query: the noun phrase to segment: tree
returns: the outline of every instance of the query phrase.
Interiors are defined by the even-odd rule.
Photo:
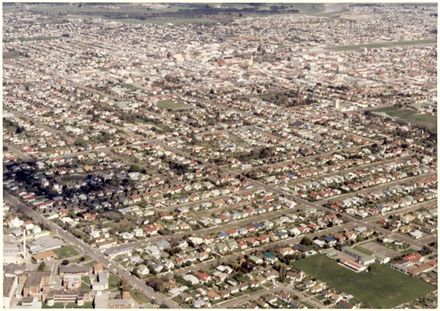
[[[420,250],[420,254],[424,256],[428,255],[428,254],[432,253],[432,251],[429,247],[425,246],[422,246],[424,247]]]
[[[24,127],[20,126],[17,126],[16,129],[16,134],[20,134],[25,131]]]
[[[75,146],[84,147],[86,144],[86,142],[82,139],[77,139],[74,143]]]
[[[121,279],[120,286],[121,290],[124,291],[128,291],[129,289],[129,285],[126,281],[122,280]]]
[[[73,210],[69,210],[68,215],[70,218],[76,218],[76,214],[74,210],[72,209]]]
[[[129,168],[129,172],[140,172],[141,170],[141,169],[138,165],[134,164],[131,164]]]
[[[45,271],[46,269],[46,264],[45,262],[41,262],[39,266],[38,267],[38,271]]]
[[[301,244],[309,246],[312,245],[313,241],[308,237],[303,237],[303,238],[300,243]]]
[[[287,273],[287,269],[285,265],[281,265],[279,272],[279,274],[280,282],[284,283],[286,278]]]
[[[65,260],[67,259],[63,260],[61,264],[64,265],[68,265],[69,264],[69,260]]]

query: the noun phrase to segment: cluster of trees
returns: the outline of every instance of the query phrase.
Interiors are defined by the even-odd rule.
[[[4,128],[8,128],[15,129],[15,133],[19,134],[24,132],[25,130],[26,129],[22,126],[18,125],[19,124],[15,122],[10,120],[10,119],[3,118],[3,124]]]
[[[142,20],[158,18],[192,18],[206,16],[227,16],[249,14],[257,12],[261,14],[297,13],[301,12],[297,9],[291,8],[285,5],[273,5],[265,8],[266,4],[260,5],[252,4],[247,7],[215,7],[207,4],[203,5],[199,4],[195,5],[183,5],[175,4],[173,5],[182,7],[174,11],[163,11],[153,10],[150,8],[143,8],[135,7],[135,9],[122,7],[118,10],[111,10],[97,6],[95,6],[93,10],[89,9],[85,10],[84,8],[85,4],[80,4],[75,7],[70,7],[64,11],[60,9],[56,12],[58,16],[70,14],[83,15],[98,15],[105,18],[116,19],[132,18]],[[36,7],[31,10],[38,13],[48,13]],[[94,5],[90,3],[88,6]]]
[[[267,101],[276,105],[286,107],[293,107],[298,106],[309,105],[315,102],[310,96],[304,99],[300,98],[300,92],[296,91],[289,91],[291,92],[279,93],[265,94],[261,96],[263,100]]]
[[[240,161],[245,162],[246,162],[251,159],[263,159],[268,158],[274,156],[275,153],[273,148],[271,147],[260,147],[252,149],[249,153],[248,153],[240,155],[237,157]]]
[[[175,172],[175,173],[179,175],[183,175],[189,171],[188,166],[186,165],[171,161],[170,160],[168,164],[170,169],[171,170]]]
[[[169,281],[169,279],[165,277],[158,278],[154,277],[156,278],[149,279],[147,282],[147,285],[160,292],[165,292],[167,289],[167,284]],[[178,278],[177,276],[176,279]]]
[[[144,169],[142,169],[139,165],[135,164],[131,164],[128,171],[131,172],[137,172],[139,173],[144,171]]]
[[[81,138],[79,138],[75,140],[74,145],[79,147],[83,147],[87,146],[87,144],[85,140]]]

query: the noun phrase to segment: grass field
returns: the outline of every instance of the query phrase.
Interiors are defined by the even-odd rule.
[[[85,302],[83,306],[79,306],[75,303],[71,302],[72,303],[67,303],[65,308],[75,308],[88,309],[93,308],[93,306],[92,302]]]
[[[360,245],[357,245],[353,247],[355,249],[365,254],[369,255],[373,255],[373,252],[365,248]]]
[[[66,258],[78,255],[79,253],[74,247],[69,245],[65,245],[58,249],[55,249],[54,251],[60,259]]]
[[[17,51],[8,51],[3,53],[3,59],[5,59],[3,60],[16,58],[23,57],[21,53]]]
[[[325,255],[321,254],[312,256],[295,262],[295,267],[339,290],[351,294],[357,298],[370,308],[391,308],[425,295],[436,288],[418,279],[412,278],[385,265],[373,264],[371,267],[373,271],[367,272],[355,273],[339,265]]]
[[[390,116],[390,117],[394,117],[411,123],[418,127],[422,127],[435,133],[437,133],[437,120],[436,116],[425,114],[419,114],[414,111],[407,109],[395,107],[389,107],[373,110],[373,112],[381,112],[386,114]]]
[[[157,105],[159,108],[172,110],[187,109],[191,108],[192,107],[183,103],[177,102],[176,102],[169,100],[162,100],[157,103]]]
[[[148,298],[140,292],[136,290],[132,289],[131,288],[130,293],[131,295],[136,302],[141,305],[145,304],[150,302]]]
[[[80,290],[89,291],[91,287],[91,281],[89,276],[83,276],[81,277],[82,283],[80,289]]]
[[[53,304],[55,305],[52,306],[48,306],[47,303],[43,303],[42,306],[43,309],[49,308],[53,308],[62,309],[64,308],[64,303],[57,303],[59,302]]]
[[[117,276],[111,273],[109,277],[109,290],[113,290],[118,289],[121,281]]]
[[[79,306],[75,303],[73,302],[65,304],[66,303],[54,303],[54,305],[52,306],[48,306],[47,303],[43,303],[42,306],[43,309],[50,308],[62,309],[67,308],[67,309],[72,308],[80,308],[89,309],[93,308],[93,306],[92,302],[85,302],[83,306]]]
[[[335,51],[346,51],[355,50],[361,48],[367,48],[367,49],[387,47],[395,47],[406,46],[419,45],[436,44],[437,41],[434,39],[423,39],[419,40],[398,41],[386,42],[376,42],[364,44],[354,45],[350,45],[330,47],[328,49]]]
[[[87,262],[86,265],[91,267],[98,262],[94,261],[89,261],[91,262]]]

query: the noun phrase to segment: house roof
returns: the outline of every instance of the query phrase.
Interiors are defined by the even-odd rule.
[[[53,257],[54,258],[58,258],[57,254],[51,250],[47,251],[46,251],[35,254],[32,257],[36,260],[42,260]]]

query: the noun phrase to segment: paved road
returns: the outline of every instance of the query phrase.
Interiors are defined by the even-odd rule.
[[[250,248],[227,255],[218,256],[218,258],[198,263],[195,263],[190,266],[178,269],[164,274],[170,274],[170,273],[183,275],[193,271],[201,270],[205,271],[209,269],[213,266],[233,261],[244,255],[253,253],[259,251],[263,251],[277,247],[285,246],[294,244],[300,242],[304,236],[311,238],[318,237],[340,231],[350,229],[354,226],[351,224],[343,224],[333,227],[324,229],[313,233],[307,234],[303,236],[293,237],[282,240],[261,245],[257,247]]]
[[[297,290],[291,286],[287,286],[283,284],[278,285],[278,289],[291,293],[299,297],[300,299],[305,301],[312,305],[314,307],[318,309],[326,309],[326,306],[321,303],[317,301],[313,298],[305,295],[301,292]]]
[[[339,170],[334,172],[330,172],[320,175],[319,175],[303,178],[293,180],[289,185],[291,186],[295,185],[312,180],[316,180],[337,175],[341,175],[350,172],[360,169],[363,169],[385,165],[389,163],[395,162],[397,160],[402,160],[411,158],[414,154],[410,154],[405,156],[397,158],[385,159],[375,162],[366,164],[358,165],[353,166],[346,169]]]
[[[143,281],[136,277],[130,274],[124,269],[108,260],[104,255],[84,242],[46,218],[5,191],[3,195],[4,200],[13,206],[18,210],[31,218],[38,223],[42,224],[52,231],[57,233],[66,243],[73,245],[79,248],[83,254],[89,256],[96,261],[100,262],[112,272],[123,280],[144,294],[149,298],[155,300],[155,303],[165,305],[169,308],[180,308],[178,304],[175,303],[170,299],[156,292]]]
[[[383,213],[384,214],[379,214],[369,217],[365,218],[364,221],[366,221],[370,222],[379,220],[383,218],[385,218],[391,215],[407,213],[408,212],[413,212],[419,209],[432,206],[435,206],[437,202],[437,199],[432,199],[424,202],[422,202],[403,208],[398,208],[398,209]]]
[[[354,224],[372,229],[387,236],[392,235],[409,244],[418,249],[421,249],[425,244],[417,241],[413,239],[408,236],[392,232],[383,228],[377,224],[372,224],[367,221],[369,220],[360,220],[343,212],[342,218],[348,222]],[[382,189],[386,188],[392,185],[410,181],[414,182],[421,179],[435,175],[437,173],[431,173],[429,174],[421,175],[400,180],[385,184],[372,187],[355,192],[350,194],[352,195],[359,194],[357,193]],[[315,202],[313,203],[303,199],[297,198],[297,201],[301,202],[302,204],[317,208],[326,211],[334,213],[334,211],[330,209],[323,206],[323,205],[326,200]]]
[[[95,260],[103,263],[111,271],[140,291],[148,297],[156,299],[156,303],[163,304],[171,308],[178,308],[178,305],[146,285],[145,282],[131,275],[123,268],[108,259],[99,251],[93,248],[52,222],[48,220],[28,206],[22,203],[16,198],[5,192],[4,199],[38,222],[43,224],[51,230],[58,233],[67,243],[72,244],[80,248],[83,254],[89,256]],[[364,220],[360,220],[349,215],[343,214],[343,219],[349,223],[316,232],[305,236],[312,237],[319,236],[345,229],[358,225],[373,229],[385,235],[394,234],[376,224],[370,223],[376,219],[372,217]],[[219,169],[218,166],[196,157],[189,153],[175,148],[160,140],[146,140],[140,135],[135,134],[129,129],[112,124],[110,125],[121,130],[131,137],[139,139],[149,144],[156,144],[161,146],[165,149],[187,158],[195,160],[211,168]],[[296,202],[302,203],[300,208],[312,206],[324,211],[334,213],[334,211],[322,206],[327,200],[311,203],[311,202],[288,195],[283,191],[277,188],[240,175],[247,180],[265,189],[289,198]],[[300,241],[302,237],[297,237],[266,244],[256,248],[252,248],[239,253],[223,256],[219,260],[224,261],[235,259],[243,254],[287,244],[294,243]],[[357,194],[387,187],[396,184],[429,176],[430,175],[425,175],[404,179],[393,182],[372,187],[356,192],[348,194],[350,196]],[[231,223],[214,228],[203,229],[197,232],[197,234],[205,234],[214,231],[218,231],[237,226],[242,223],[254,220],[252,218],[240,221]],[[69,83],[93,93],[119,101],[124,99],[109,94],[106,94],[96,89],[81,85],[73,81],[67,81]],[[175,273],[185,273],[195,270],[208,268],[217,259],[212,261],[201,263],[175,271]],[[396,235],[408,244],[422,246],[424,241],[415,241],[409,237],[401,235]],[[266,219],[274,217],[277,213],[282,211],[277,211],[258,216],[261,219]],[[187,232],[162,237],[162,236],[156,238],[160,239],[174,237],[179,237]],[[237,171],[224,168],[222,172],[232,173]],[[137,243],[147,243],[153,239],[146,241],[136,242],[132,245],[137,245]],[[309,301],[313,306],[320,307],[316,302]],[[364,137],[360,138],[374,142],[374,140]],[[331,198],[333,199],[345,196],[344,195]],[[314,157],[321,156],[324,154],[314,155]],[[351,168],[352,169],[360,168],[359,166]],[[113,153],[109,148],[108,153]],[[281,140],[284,138],[278,137],[276,138]],[[294,289],[288,288],[291,292]],[[298,293],[294,293],[298,296],[301,297]],[[149,111],[149,113],[154,114],[154,112]],[[229,305],[225,303],[221,306]],[[331,130],[341,132],[340,130]],[[336,175],[341,172],[335,172]],[[413,206],[408,209],[412,210]],[[65,77],[58,76],[64,79]],[[121,247],[126,247],[126,244]]]
[[[403,184],[407,182],[413,182],[429,177],[434,176],[437,174],[435,173],[427,173],[429,174],[424,174],[416,176],[407,177],[382,184],[380,184],[370,187],[365,188],[358,191],[351,192],[335,196],[321,200],[315,201],[315,203],[324,204],[330,201],[337,200],[343,200],[343,199],[358,195],[379,190],[385,189],[389,187],[394,186],[399,184]]]
[[[286,160],[268,164],[261,165],[257,167],[253,167],[246,169],[231,169],[229,170],[235,174],[244,173],[245,173],[256,170],[266,169],[267,168],[274,167],[274,168],[291,164],[295,162],[301,161],[302,162],[306,161],[308,162],[312,160],[316,160],[322,157],[325,157],[336,154],[340,151],[333,151],[335,150],[312,155],[308,156],[301,156],[301,155],[293,159]],[[356,147],[351,147],[344,150],[344,152],[349,152],[362,149],[359,147],[361,146],[354,146]]]
[[[342,213],[342,218],[349,223],[356,225],[363,226],[374,230],[387,236],[392,234],[401,240],[409,244],[418,249],[420,249],[426,244],[413,239],[408,236],[397,234],[383,228],[377,224],[372,224],[364,220],[360,220],[352,216]],[[329,200],[323,200],[315,202],[310,202],[304,199],[298,197],[284,194],[285,192],[274,187],[252,179],[247,178],[248,180],[261,187],[279,194],[285,195],[286,197],[299,203],[303,206],[315,207],[316,208],[333,214],[336,212],[333,210],[325,207],[322,205]],[[386,188],[393,185],[402,183],[410,181],[413,182],[428,177],[436,175],[436,173],[429,173],[431,174],[426,174],[407,178],[380,185],[375,186],[371,187],[347,194],[347,196],[352,196],[357,194]]]
[[[216,232],[221,232],[230,229],[240,228],[240,227],[259,221],[268,220],[283,214],[287,214],[291,213],[296,209],[286,209],[288,208],[274,211],[259,215],[252,216],[245,219],[232,221],[224,224],[219,225],[204,229],[193,231],[185,231],[173,234],[162,236],[162,235],[134,242],[124,244],[108,248],[104,253],[109,254],[112,252],[122,251],[127,249],[127,247],[134,248],[142,247],[155,242],[165,239],[169,240],[174,239],[179,239],[186,235],[197,236],[203,237],[208,234]]]
[[[255,300],[262,296],[269,295],[267,294],[274,293],[284,291],[295,295],[302,301],[304,301],[310,304],[317,309],[327,308],[325,306],[311,297],[305,295],[301,292],[295,289],[291,286],[287,286],[283,284],[279,284],[272,288],[267,288],[263,286],[264,288],[255,292],[250,294],[246,294],[234,299],[228,300],[224,302],[215,305],[211,308],[239,308],[242,304],[252,300]]]
[[[270,289],[264,288],[262,289],[250,294],[245,294],[241,296],[234,299],[230,299],[218,304],[213,305],[212,308],[219,308],[223,309],[234,308],[239,308],[240,305],[249,301],[258,299],[259,297],[267,295],[271,293],[277,292],[277,288],[272,288]]]
[[[8,144],[6,145],[5,145],[8,149],[9,152],[14,153],[17,157],[19,160],[20,158],[24,161],[31,161],[33,158],[29,155],[20,150],[16,147],[12,145]]]

